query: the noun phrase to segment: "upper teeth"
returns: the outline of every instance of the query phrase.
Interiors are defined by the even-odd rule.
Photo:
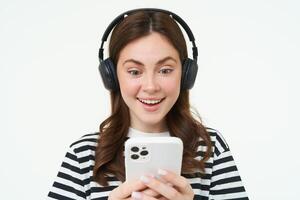
[[[148,100],[138,99],[142,102],[148,104],[154,104],[158,103],[163,99],[157,100]]]

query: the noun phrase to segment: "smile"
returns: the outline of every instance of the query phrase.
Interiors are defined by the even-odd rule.
[[[164,98],[160,99],[152,100],[148,99],[144,99],[136,98],[141,102],[145,104],[152,105],[153,105],[157,104],[164,100]]]

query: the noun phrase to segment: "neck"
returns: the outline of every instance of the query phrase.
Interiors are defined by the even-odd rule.
[[[152,133],[157,133],[164,132],[168,131],[168,129],[166,125],[162,126],[148,125],[150,126],[140,126],[132,124],[131,127],[135,129],[143,132]]]

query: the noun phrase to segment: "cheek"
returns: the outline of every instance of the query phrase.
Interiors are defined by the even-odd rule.
[[[179,94],[180,90],[180,79],[176,78],[177,79],[171,79],[164,81],[163,87],[165,92],[169,94],[173,94],[175,96]]]
[[[139,89],[139,87],[140,87],[138,82],[133,80],[120,80],[119,82],[121,91],[123,98],[126,96],[130,96],[135,95],[135,97],[137,93]]]

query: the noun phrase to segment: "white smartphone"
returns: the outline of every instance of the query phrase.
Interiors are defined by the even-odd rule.
[[[179,175],[180,175],[181,171],[182,158],[183,152],[183,144],[181,139],[177,137],[136,137],[134,138],[129,138],[125,143],[125,168],[126,180],[130,180],[137,179],[143,175],[157,175],[157,169],[164,169],[169,170]]]

